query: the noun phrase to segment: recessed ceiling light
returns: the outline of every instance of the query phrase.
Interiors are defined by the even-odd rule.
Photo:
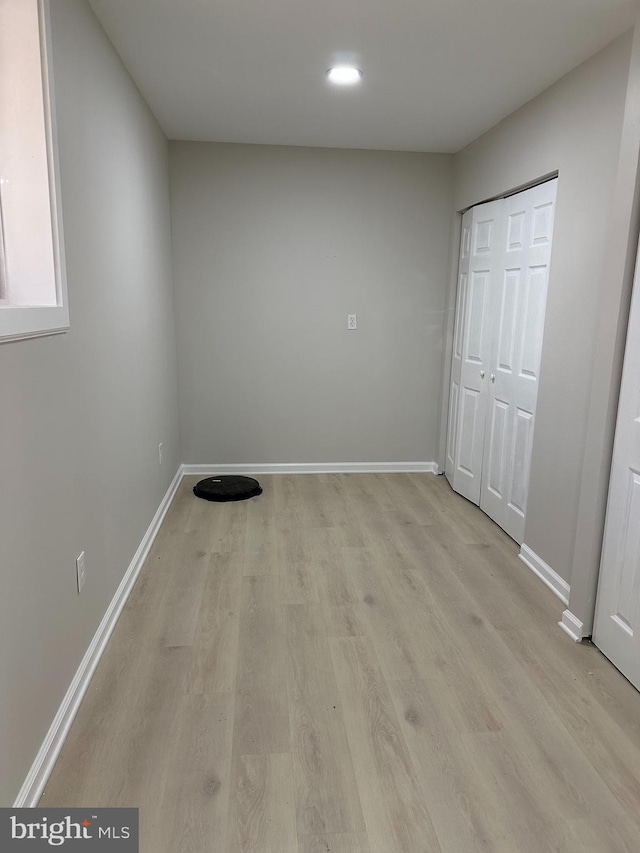
[[[339,85],[353,85],[359,83],[362,78],[362,71],[354,66],[344,65],[338,65],[327,70],[327,76],[330,82]]]

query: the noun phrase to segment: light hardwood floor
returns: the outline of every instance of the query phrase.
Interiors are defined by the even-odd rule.
[[[40,804],[51,806],[140,806],[142,853],[507,853],[637,853],[640,849],[640,695],[592,645],[575,645],[555,626],[563,606],[517,559],[517,546],[475,507],[453,493],[442,476],[399,474],[395,475],[310,475],[262,477],[263,495],[246,503],[210,504],[190,494],[197,477],[185,477],[92,682]]]

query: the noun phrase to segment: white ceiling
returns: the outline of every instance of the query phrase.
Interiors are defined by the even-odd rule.
[[[168,136],[177,139],[448,152],[455,152],[633,25],[636,0],[89,0],[126,65]],[[324,71],[338,60],[352,60],[362,68],[365,79],[357,89],[336,89],[327,83]]]

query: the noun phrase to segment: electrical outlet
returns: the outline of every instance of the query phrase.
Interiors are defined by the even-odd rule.
[[[85,552],[83,551],[78,557],[76,561],[77,579],[77,584],[78,594],[80,594],[84,585],[85,581]]]
[[[158,448],[158,452],[159,464],[162,465],[163,461],[163,443],[159,443]]]
[[[356,314],[348,314],[348,318],[347,327],[350,330],[357,330],[357,318]]]

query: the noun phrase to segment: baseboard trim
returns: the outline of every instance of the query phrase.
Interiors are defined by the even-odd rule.
[[[14,804],[14,808],[27,807],[36,807],[70,729],[89,684],[142,567],[183,476],[182,466],[180,466],[159,506],[79,666],[33,763]]]
[[[250,463],[228,464],[184,464],[182,468],[185,475],[241,474],[306,474],[329,473],[426,473],[439,474],[439,469],[436,461],[424,461],[420,462],[348,463]]]
[[[523,543],[519,555],[520,560],[532,570],[548,588],[552,590],[559,599],[566,605],[568,605],[570,588],[569,584],[531,549]]]
[[[558,624],[559,626],[574,642],[579,643],[585,638],[584,628],[584,624],[570,611],[567,609],[563,612],[561,620]]]

